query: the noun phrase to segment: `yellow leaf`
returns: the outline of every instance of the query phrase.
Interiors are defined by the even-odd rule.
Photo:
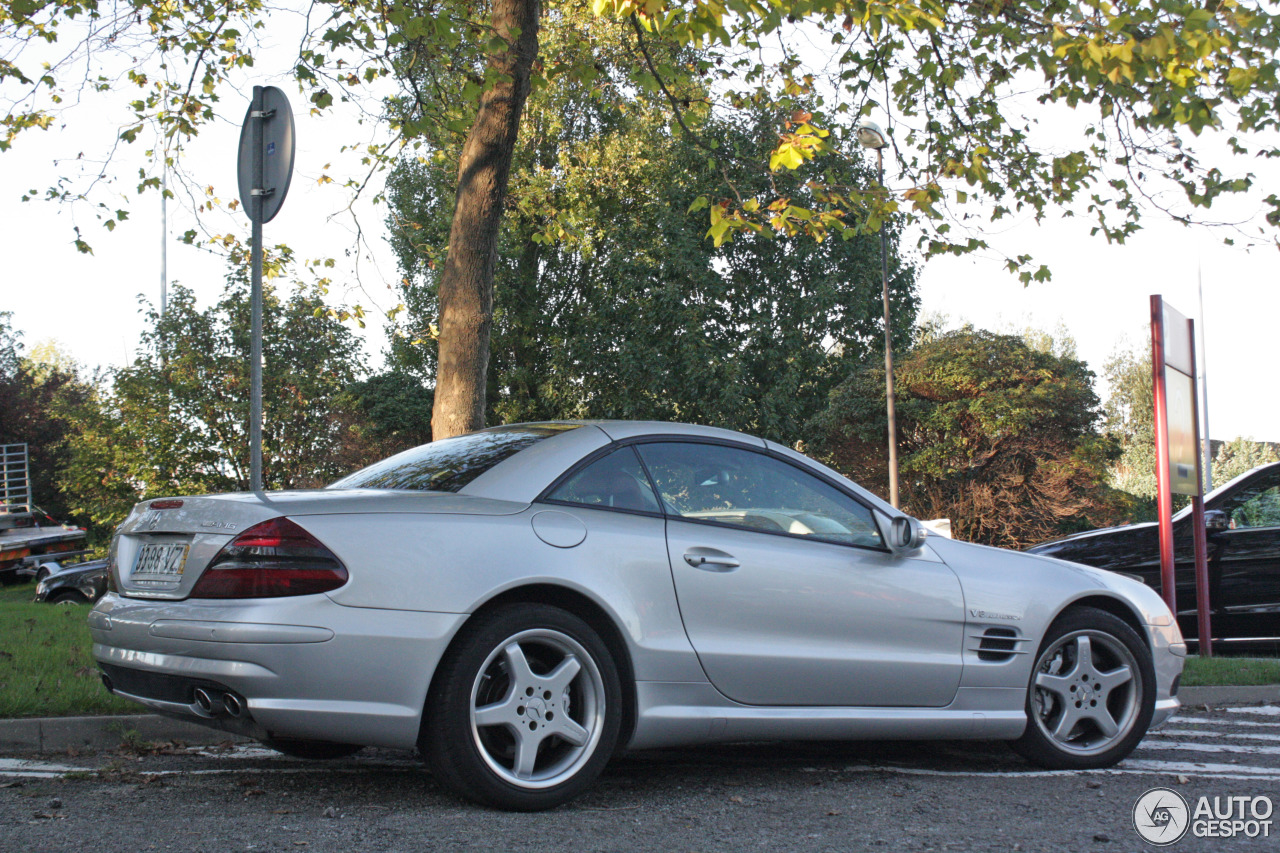
[[[803,156],[792,143],[783,143],[775,150],[770,159],[770,171],[778,171],[781,166],[793,170],[798,168],[803,162]]]

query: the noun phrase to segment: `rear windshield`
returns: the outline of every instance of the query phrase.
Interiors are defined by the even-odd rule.
[[[457,492],[473,480],[500,462],[541,440],[575,428],[579,424],[557,423],[539,423],[504,426],[433,442],[400,453],[358,471],[330,485],[330,489],[353,489],[360,488]]]

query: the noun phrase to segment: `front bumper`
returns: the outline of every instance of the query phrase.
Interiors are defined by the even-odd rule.
[[[322,595],[233,601],[142,601],[108,593],[89,615],[94,657],[112,679],[117,693],[165,714],[258,738],[270,736],[311,739],[410,749],[417,740],[423,704],[436,664],[467,615],[346,607]],[[244,700],[244,712],[234,718],[216,706],[212,713],[201,708],[194,695],[196,688],[232,692]]]
[[[1168,720],[1181,707],[1176,695],[1187,652],[1187,647],[1176,624],[1171,621],[1167,626],[1148,625],[1147,630],[1153,654],[1153,661],[1156,677],[1156,702],[1150,729],[1154,729]]]

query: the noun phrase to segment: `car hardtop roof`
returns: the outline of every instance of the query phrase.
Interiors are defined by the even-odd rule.
[[[737,431],[716,427],[678,422],[646,420],[597,419],[567,419],[509,424],[486,428],[481,431],[495,431],[528,427],[558,426],[563,425],[593,426],[603,431],[613,441],[651,435],[671,435],[716,438],[763,446],[765,442],[761,438]]]

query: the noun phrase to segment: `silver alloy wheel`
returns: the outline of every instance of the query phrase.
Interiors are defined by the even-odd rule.
[[[1139,664],[1126,645],[1111,634],[1101,630],[1079,630],[1064,635],[1042,653],[1036,664],[1033,681],[1035,693],[1032,705],[1035,725],[1060,749],[1081,756],[1090,756],[1106,752],[1129,734],[1140,714],[1143,698]]]
[[[605,684],[594,659],[580,643],[559,630],[539,628],[519,632],[498,645],[481,665],[471,689],[470,716],[472,734],[480,755],[491,771],[512,785],[533,790],[552,787],[570,779],[590,760],[602,734],[606,702]]]

